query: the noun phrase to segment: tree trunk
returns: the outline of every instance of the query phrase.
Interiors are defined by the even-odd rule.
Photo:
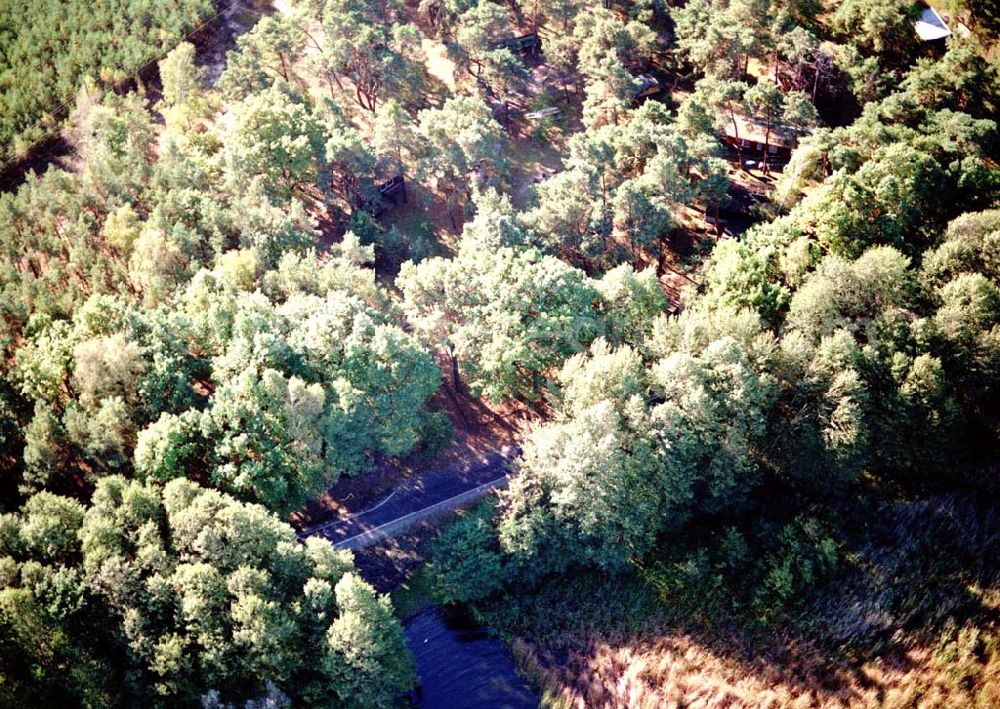
[[[608,204],[606,177],[602,171],[601,180],[602,202],[601,225],[601,236],[605,251],[606,249],[607,238],[609,230],[607,224]]]
[[[458,375],[457,358],[450,347],[447,352],[452,364],[453,386],[450,388],[445,385],[444,390],[455,405],[456,410],[465,425],[469,425],[469,419],[462,402],[460,398],[462,386]]]
[[[454,232],[458,234],[459,228],[457,222],[454,215],[454,205],[449,202],[447,205],[446,204],[450,222]]]
[[[324,72],[326,80],[330,93],[331,98],[335,98],[334,85],[333,86],[332,73],[327,68]]]
[[[376,109],[376,89],[372,87],[366,88],[362,88],[362,84],[360,82],[356,84],[356,94],[358,102],[362,107],[374,113]]]
[[[668,264],[664,262],[663,266],[665,270],[667,270],[675,274],[684,278],[691,283],[698,286],[698,282],[692,278],[687,274],[674,268]]]
[[[345,90],[340,75],[335,72],[330,72],[334,79],[337,85],[338,89],[342,92]]]
[[[738,124],[735,117],[735,112],[730,103],[729,108],[730,116],[734,131],[734,137],[738,156],[740,171],[744,170],[744,163],[741,142],[739,134]]]
[[[764,157],[762,163],[762,173],[765,175],[769,175],[770,171],[768,162],[769,156],[771,125],[771,116],[769,112],[767,118],[765,136]]]
[[[449,347],[448,354],[451,365],[451,370],[453,382],[453,386],[456,392],[460,394],[463,393],[464,386],[460,377],[459,364],[458,358],[453,348]]]

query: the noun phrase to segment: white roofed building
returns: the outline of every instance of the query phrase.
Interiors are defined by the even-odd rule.
[[[920,16],[914,23],[915,30],[919,38],[923,42],[931,42],[943,40],[952,35],[952,32],[937,10],[928,5],[923,10]]]

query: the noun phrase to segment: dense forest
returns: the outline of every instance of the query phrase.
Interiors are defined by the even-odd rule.
[[[65,108],[72,105],[85,77],[98,80],[107,85],[115,85],[137,77],[151,62],[176,45],[179,40],[215,12],[210,0],[103,0],[99,2],[84,0],[26,0],[0,4],[0,161],[25,156],[39,139],[49,134],[66,115]]]
[[[419,459],[429,466],[453,453],[481,409],[524,430],[506,490],[440,524],[405,577],[438,603],[459,604],[500,633],[548,706],[997,706],[1000,697],[1000,288],[1000,16],[986,0],[953,0],[938,14],[904,0],[617,0],[597,4],[571,0],[300,0],[243,7],[248,26],[211,82],[198,47],[180,38],[219,8],[202,1],[30,3],[27,11],[0,8],[0,143],[26,136],[49,105],[75,96],[65,134],[78,157],[73,168],[32,172],[0,198],[0,698],[3,706],[395,706],[419,681],[398,612],[348,552],[306,532],[310,503]],[[127,91],[117,81],[161,54],[153,91]],[[927,41],[914,29],[931,16],[950,36]]]

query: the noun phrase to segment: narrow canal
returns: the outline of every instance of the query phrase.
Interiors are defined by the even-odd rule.
[[[538,697],[516,673],[513,658],[506,646],[485,628],[477,625],[463,610],[433,606],[418,613],[405,624],[406,639],[416,661],[420,684],[415,696],[415,705],[424,709],[525,709],[538,707]]]

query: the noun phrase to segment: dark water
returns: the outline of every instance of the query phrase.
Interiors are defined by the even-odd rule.
[[[539,699],[516,673],[512,655],[499,639],[490,636],[487,629],[477,625],[463,612],[449,608],[433,607],[420,612],[405,624],[407,642],[415,658],[421,687],[416,693],[416,705],[425,709],[502,708],[536,708]]]

